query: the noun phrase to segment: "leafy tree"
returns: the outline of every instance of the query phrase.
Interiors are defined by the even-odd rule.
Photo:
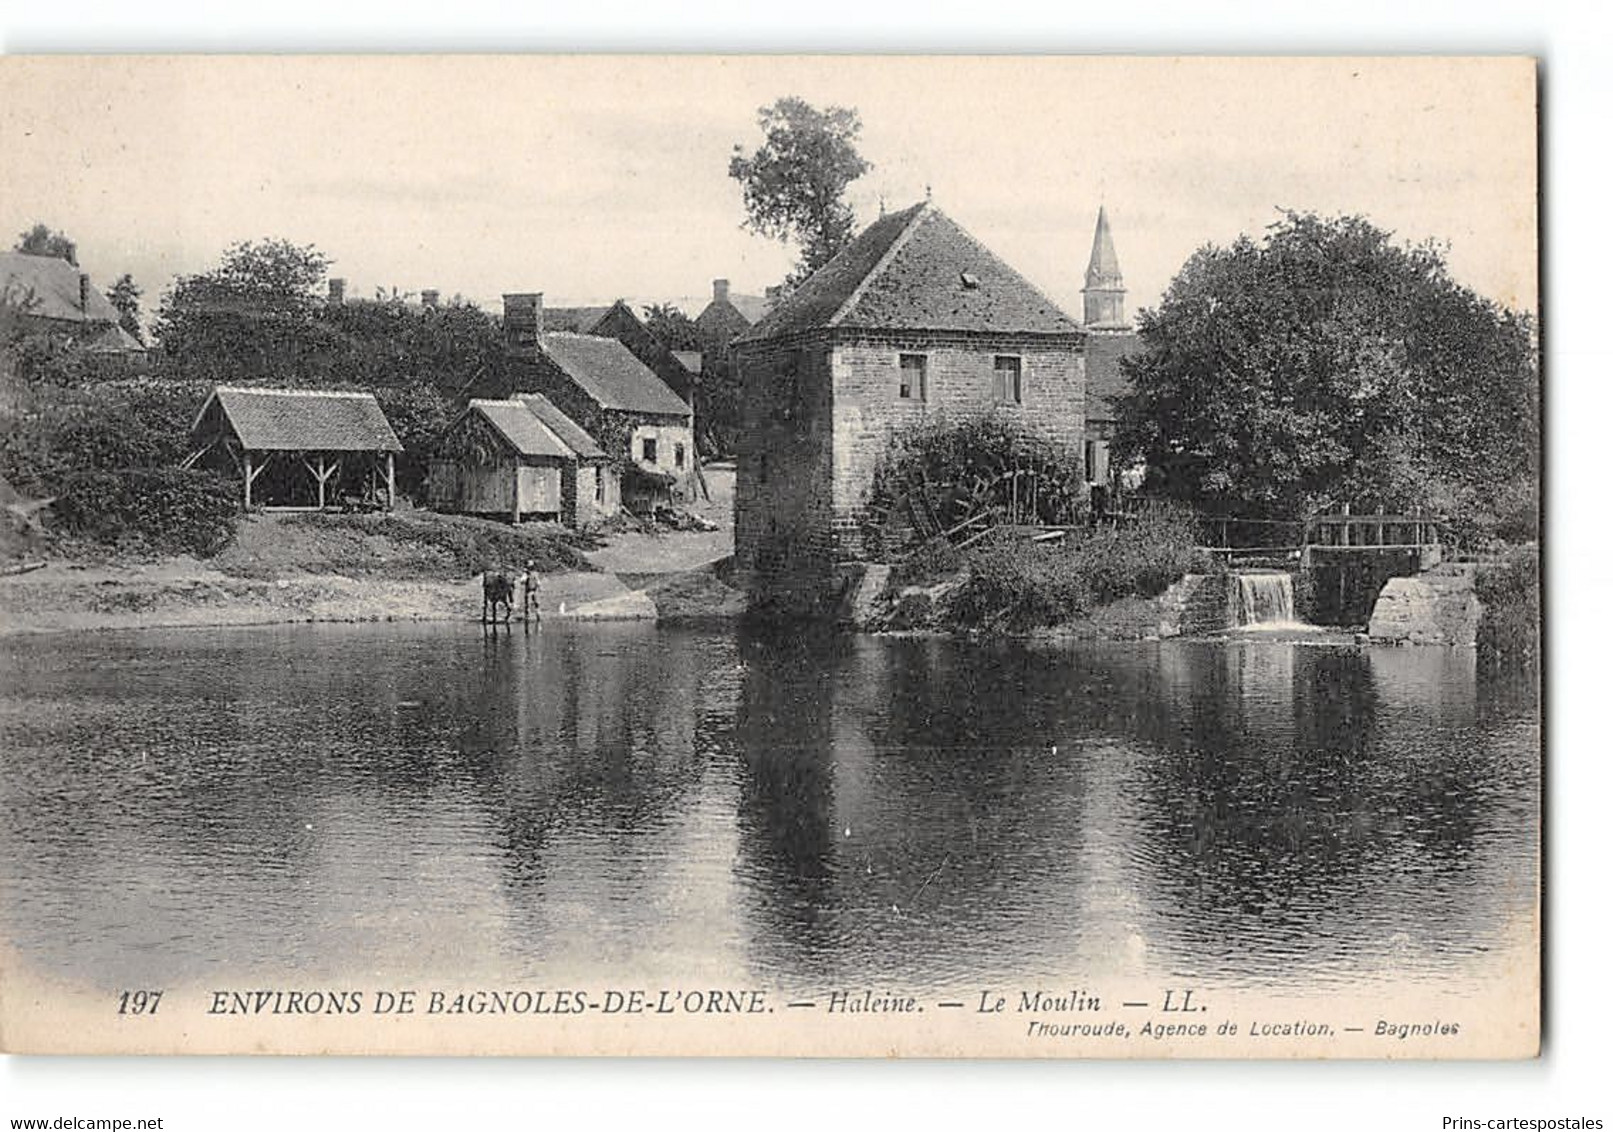
[[[42,223],[36,223],[31,229],[19,235],[15,250],[27,254],[53,257],[63,259],[77,267],[76,243],[63,233],[57,232]]]
[[[119,325],[138,341],[144,341],[143,334],[139,319],[140,305],[139,301],[144,292],[134,283],[130,274],[125,272],[106,293],[109,301],[119,313]]]
[[[660,344],[669,350],[682,351],[693,351],[701,349],[700,333],[694,321],[675,304],[649,304],[644,309],[644,325]]]
[[[216,380],[287,379],[290,375],[317,372],[329,346],[314,319],[320,301],[315,293],[325,276],[330,260],[311,246],[300,246],[281,238],[234,244],[225,251],[220,266],[212,271],[178,278],[161,302],[156,331],[166,357],[180,376]]]
[[[856,110],[832,106],[821,110],[796,97],[783,97],[757,113],[765,142],[748,156],[738,144],[729,162],[729,175],[741,183],[748,228],[766,237],[798,242],[802,254],[786,285],[792,288],[824,264],[849,243],[855,231],[855,216],[844,195],[848,185],[872,168],[855,147],[862,126]]]
[[[1117,448],[1143,459],[1163,477],[1163,490],[1214,512],[1291,517],[1342,503],[1389,511],[1422,507],[1453,514],[1488,505],[1519,480],[1533,481],[1538,463],[1538,374],[1530,318],[1498,307],[1450,279],[1441,247],[1403,247],[1364,219],[1287,212],[1259,244],[1245,236],[1228,248],[1205,246],[1188,259],[1157,307],[1139,316],[1140,353],[1122,363],[1134,391],[1122,401]]]

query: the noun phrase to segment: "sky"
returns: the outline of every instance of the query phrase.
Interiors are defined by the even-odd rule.
[[[1108,208],[1132,312],[1154,304],[1194,248],[1262,232],[1284,208],[1365,215],[1403,240],[1445,242],[1454,276],[1499,303],[1533,310],[1537,298],[1535,64],[1522,58],[1220,58],[599,55],[534,57],[0,57],[0,239],[42,221],[78,241],[80,263],[101,286],[130,271],[153,308],[174,276],[209,269],[232,242],[278,236],[323,250],[354,296],[434,288],[496,310],[505,291],[544,291],[546,304],[676,300],[696,314],[716,276],[757,295],[788,272],[796,249],[746,231],[739,187],[726,173],[734,147],[760,144],[757,110],[784,94],[857,109],[864,125],[859,148],[874,168],[849,189],[860,223],[931,195],[931,200],[1076,316],[1099,203]]]

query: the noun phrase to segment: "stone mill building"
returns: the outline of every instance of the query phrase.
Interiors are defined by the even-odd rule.
[[[879,218],[840,253],[731,344],[740,379],[742,412],[735,499],[735,572],[754,606],[782,613],[817,614],[838,594],[840,568],[864,556],[862,532],[875,470],[895,430],[938,414],[954,419],[997,413],[1075,453],[1081,451],[1085,422],[1084,327],[940,210],[927,202]]]

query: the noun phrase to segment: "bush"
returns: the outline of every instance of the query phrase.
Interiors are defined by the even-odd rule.
[[[208,557],[224,549],[233,538],[239,503],[233,485],[211,472],[170,468],[111,470],[95,469],[68,476],[55,505],[55,515],[64,530],[114,547]]]
[[[964,563],[964,555],[951,543],[945,539],[937,537],[927,541],[892,568],[889,585],[894,588],[932,583],[956,573]]]
[[[177,465],[188,453],[190,423],[206,396],[206,386],[142,380],[107,383],[80,390],[37,390],[29,411],[8,422],[0,432],[0,472],[16,486],[40,495],[65,492],[71,478],[87,470],[112,471],[130,468]]]
[[[955,609],[963,624],[1016,631],[1049,626],[1087,615],[1099,605],[1130,598],[1156,596],[1184,574],[1209,567],[1196,547],[1196,520],[1188,510],[1176,508],[1154,508],[1121,527],[1068,536],[1060,542],[1037,544],[1003,533],[988,538],[968,555],[969,577],[958,596]]]
[[[1499,565],[1479,570],[1475,582],[1475,590],[1483,608],[1476,642],[1481,655],[1490,659],[1531,660],[1538,657],[1541,610],[1539,588],[1539,556],[1531,549],[1515,551]]]
[[[1085,614],[1092,607],[1092,592],[1086,575],[1074,569],[1074,555],[1066,548],[1004,538],[987,540],[969,556],[969,576],[955,599],[954,612],[963,625],[1019,631],[1051,625]]]

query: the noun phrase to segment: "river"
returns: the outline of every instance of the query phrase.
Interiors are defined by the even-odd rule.
[[[54,978],[102,988],[201,983],[268,971],[317,984],[402,978],[596,979],[605,971],[647,979],[710,976],[805,992],[840,985],[929,989],[998,980],[1172,979],[1273,992],[1482,987],[1501,969],[1532,959],[1537,877],[1540,747],[1533,679],[1480,672],[1471,650],[1372,648],[1265,639],[1144,643],[986,643],[604,625],[548,625],[487,636],[475,626],[301,626],[23,637],[2,641],[0,883],[7,944],[29,965]]]

